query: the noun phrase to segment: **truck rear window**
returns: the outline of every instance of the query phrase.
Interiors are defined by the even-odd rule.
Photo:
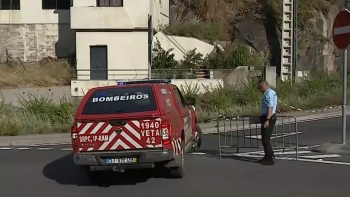
[[[148,86],[144,86],[142,87],[123,87],[104,89],[97,90],[94,92],[92,94],[86,102],[83,108],[82,114],[89,115],[106,114],[129,113],[152,111],[157,109],[157,107],[154,96],[153,92],[152,87]]]

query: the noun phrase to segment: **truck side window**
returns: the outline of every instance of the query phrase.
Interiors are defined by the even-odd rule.
[[[177,101],[181,108],[184,108],[186,105],[186,103],[180,91],[176,88],[173,89],[173,90],[175,94],[175,97]]]

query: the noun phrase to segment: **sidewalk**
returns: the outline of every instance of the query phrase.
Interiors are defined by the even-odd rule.
[[[52,144],[69,144],[71,141],[69,132],[62,134],[47,134],[24,136],[8,136],[0,137],[0,147],[17,146],[28,146],[33,145]],[[295,116],[298,122],[298,123],[302,122],[332,118],[341,116],[341,111],[339,108],[335,108],[322,112],[311,113],[307,112],[297,112],[285,113],[281,115]],[[212,134],[217,132],[216,122],[209,123],[204,123],[198,124],[202,129],[203,134]],[[238,130],[243,130],[243,121],[236,126],[236,123],[232,129],[233,131]],[[249,126],[256,128],[255,123],[254,125],[250,125],[248,118],[244,122],[244,128],[249,128]],[[219,121],[219,127],[220,131],[224,132],[223,121]],[[350,114],[350,109],[347,110],[347,114]],[[278,121],[277,124],[281,124],[281,121]],[[288,124],[288,121],[283,122]]]

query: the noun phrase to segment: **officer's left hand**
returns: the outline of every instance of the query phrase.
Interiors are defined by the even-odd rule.
[[[269,125],[269,121],[265,121],[264,126],[264,128],[267,128]]]

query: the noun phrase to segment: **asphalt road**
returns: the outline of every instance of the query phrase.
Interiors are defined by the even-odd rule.
[[[290,197],[317,197],[335,197],[348,196],[350,191],[348,184],[350,173],[343,173],[349,170],[349,166],[339,166],[304,162],[280,161],[274,166],[262,166],[256,163],[231,159],[218,159],[209,155],[199,156],[189,154],[186,158],[186,177],[182,179],[161,178],[161,174],[148,171],[129,173],[123,175],[109,174],[101,185],[91,184],[86,177],[74,167],[69,151],[50,150],[42,151],[29,150],[25,151],[17,150],[0,151],[1,161],[1,173],[0,182],[2,196],[15,197],[76,197],[81,196],[88,197],[119,196],[138,197],[142,196],[165,197],[210,197],[214,196],[229,197],[254,197],[258,196],[265,197],[278,197],[286,195]]]
[[[286,195],[290,197],[348,197],[350,192],[348,185],[350,174],[345,172],[349,171],[350,166],[310,162],[279,160],[275,166],[263,166],[255,162],[258,158],[229,157],[221,159],[217,158],[218,137],[214,135],[205,135],[203,141],[203,147],[201,151],[207,153],[203,155],[186,155],[186,176],[182,179],[169,179],[162,173],[156,173],[151,170],[128,172],[122,174],[108,173],[102,183],[97,184],[89,182],[86,176],[74,166],[70,150],[68,145],[55,146],[44,149],[33,148],[25,149],[0,150],[0,162],[1,168],[0,185],[2,196],[15,197],[76,197],[80,196],[89,197],[121,196],[132,197],[150,196],[155,197],[211,197],[215,196],[226,197],[278,197]],[[304,143],[321,143],[338,139],[338,133],[339,119],[303,123],[299,124],[299,129],[305,131],[300,137]]]

